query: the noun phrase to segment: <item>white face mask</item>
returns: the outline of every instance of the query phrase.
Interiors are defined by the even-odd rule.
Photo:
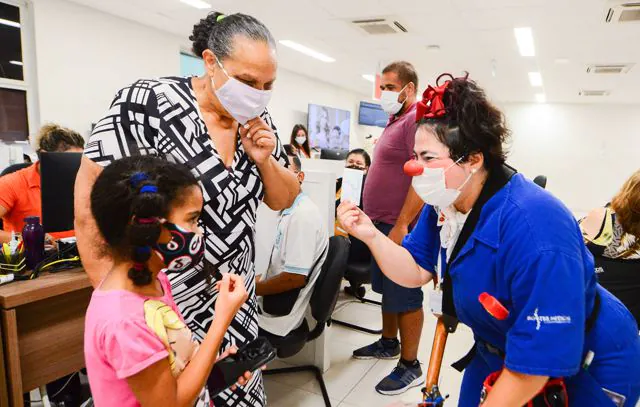
[[[271,91],[267,90],[259,90],[245,84],[230,76],[226,71],[216,57],[216,62],[228,78],[227,82],[217,90],[212,76],[211,80],[214,92],[222,105],[235,120],[242,125],[263,113],[271,98]]]
[[[297,136],[296,135],[295,140],[298,145],[303,145],[307,139],[306,136]]]
[[[402,109],[404,102],[398,102],[399,94],[406,88],[406,84],[400,92],[388,91],[382,91],[381,96],[381,106],[384,112],[390,115],[394,115],[398,113]]]
[[[460,187],[456,189],[446,188],[445,172],[462,160],[462,157],[453,164],[447,168],[431,168],[425,167],[422,175],[413,177],[412,184],[415,191],[421,198],[424,202],[432,206],[442,209],[447,208],[452,205],[459,196],[463,187],[476,172],[475,168],[469,175]]]

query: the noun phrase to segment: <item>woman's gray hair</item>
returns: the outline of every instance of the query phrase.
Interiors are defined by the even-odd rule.
[[[274,50],[276,46],[274,38],[266,26],[254,17],[242,13],[238,13],[226,16],[224,14],[216,12],[211,12],[207,16],[194,26],[192,35],[188,38],[193,41],[192,50],[196,56],[201,56],[205,49],[209,49],[221,60],[229,56],[233,50],[233,40],[237,35],[241,35],[253,40],[267,42]]]

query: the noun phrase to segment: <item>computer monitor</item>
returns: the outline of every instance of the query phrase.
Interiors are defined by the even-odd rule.
[[[349,149],[350,135],[350,111],[312,104],[309,104],[308,111],[308,127],[310,147],[321,149]]]
[[[322,159],[335,160],[345,160],[348,153],[348,151],[347,150],[335,149],[322,149],[321,152],[320,158]]]
[[[361,101],[359,108],[359,112],[358,123],[362,125],[376,126],[378,127],[385,128],[389,120],[389,114],[385,113],[380,104],[373,103]]]
[[[40,158],[41,193],[42,211],[42,225],[46,233],[74,230],[74,186],[76,177],[81,161],[82,153],[58,152],[41,152]]]

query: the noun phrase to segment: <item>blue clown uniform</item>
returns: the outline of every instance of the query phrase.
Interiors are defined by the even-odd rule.
[[[557,199],[517,173],[483,204],[475,227],[449,265],[448,271],[457,318],[473,330],[476,346],[475,355],[465,370],[461,391],[459,406],[478,406],[483,382],[488,375],[505,367],[523,374],[565,378],[570,406],[635,406],[640,394],[640,339],[635,319],[621,303],[596,282],[593,257],[586,248],[577,223],[568,209]],[[437,255],[445,256],[441,247],[437,213],[433,207],[426,205],[414,230],[405,238],[403,245],[422,268],[434,272],[438,263]],[[500,301],[510,311],[507,319],[499,320],[491,316],[477,300],[484,291]],[[588,367],[583,367],[583,362],[591,352],[594,358]]]

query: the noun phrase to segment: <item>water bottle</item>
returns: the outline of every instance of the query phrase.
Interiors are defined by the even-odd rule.
[[[40,263],[44,258],[44,241],[45,235],[44,230],[40,222],[40,218],[36,216],[31,216],[24,219],[25,223],[22,233],[26,254],[26,265],[27,269],[33,270],[39,262]]]

